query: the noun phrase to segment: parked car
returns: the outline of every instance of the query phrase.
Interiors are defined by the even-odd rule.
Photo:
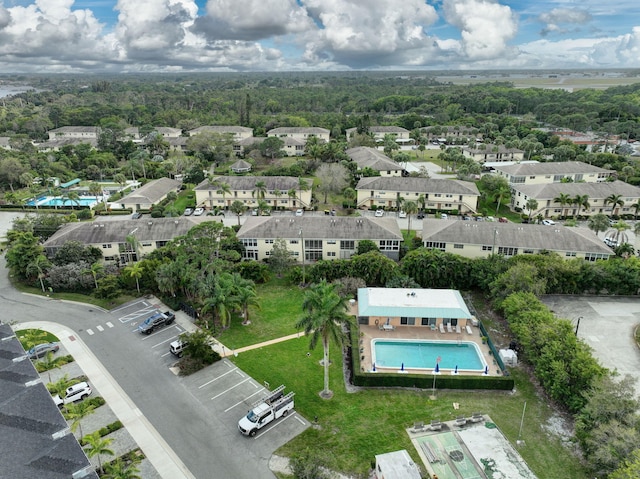
[[[498,221],[501,223],[508,223],[508,219],[505,217],[500,217]]]
[[[90,386],[87,382],[82,382],[77,384],[70,386],[66,389],[65,394],[62,398],[58,395],[53,396],[53,400],[58,407],[61,407],[65,404],[69,404],[77,401],[86,399],[90,395],[92,394],[92,390]]]
[[[375,211],[375,217],[383,217],[384,215],[384,210],[380,209],[379,209]]]
[[[615,248],[619,246],[619,243],[613,238],[609,237],[605,237],[604,240],[603,240],[606,245],[612,248]]]
[[[417,219],[424,219],[425,217],[425,213],[423,211],[419,211],[417,215]]]
[[[486,221],[491,222],[495,221],[495,218],[492,216],[487,216],[486,219]]]
[[[251,215],[254,216],[258,216],[258,211],[257,209],[253,209],[251,212]]]
[[[295,212],[295,216],[303,216],[304,212],[304,210],[302,209],[297,209]]]
[[[400,212],[399,210],[398,217],[401,218],[405,218],[407,217],[407,213],[406,212],[401,210]]]
[[[612,219],[614,218],[609,218],[609,225],[612,226],[613,226],[619,222],[621,220]]]
[[[542,222],[542,224],[548,226],[552,226],[556,224],[555,221],[548,219],[543,219]]]
[[[173,323],[175,319],[175,314],[170,311],[161,312],[157,311],[155,313],[146,319],[138,326],[138,330],[144,334],[150,334],[156,329]]]
[[[59,350],[59,344],[55,342],[50,343],[45,343],[39,344],[29,349],[28,354],[29,359],[38,359],[45,356],[50,351],[54,353]]]
[[[467,215],[465,215],[461,218],[465,221],[470,221],[471,219],[471,217]]]
[[[184,211],[184,215],[187,216],[189,216],[193,214],[194,212],[195,211],[191,208],[186,208]]]
[[[203,215],[205,211],[204,208],[200,207],[199,207],[195,209],[193,213],[194,216],[199,216]]]
[[[187,343],[180,340],[177,340],[170,343],[170,352],[177,357],[180,358],[183,356],[183,352],[185,347],[186,347]]]
[[[441,219],[446,220],[448,219],[448,215],[445,213],[441,213],[440,215]]]
[[[138,219],[142,217],[142,213],[138,212],[134,212],[132,215],[132,219]]]

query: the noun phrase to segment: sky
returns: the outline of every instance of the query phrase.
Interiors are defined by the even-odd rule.
[[[167,72],[397,70],[603,69],[640,68],[640,2],[634,0],[243,0],[0,0],[0,73]]]

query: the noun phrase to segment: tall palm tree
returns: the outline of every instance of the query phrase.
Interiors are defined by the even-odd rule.
[[[114,451],[108,448],[113,440],[112,438],[105,438],[101,437],[99,431],[95,432],[84,437],[86,443],[84,450],[89,458],[97,456],[98,460],[99,468],[101,474],[104,473],[101,459],[101,455],[107,455],[112,456],[114,455]]]
[[[83,437],[81,421],[90,414],[94,412],[95,406],[87,401],[77,402],[78,403],[67,404],[64,406],[66,417],[72,422],[70,427],[72,432],[79,428],[80,434],[80,438]]]
[[[589,202],[589,198],[588,195],[577,195],[571,200],[573,205],[574,203],[578,208],[578,217],[583,207],[586,210],[590,209],[591,206]]]
[[[278,206],[279,198],[283,196],[283,192],[282,191],[278,189],[274,189],[273,192],[274,198],[275,196],[274,205],[274,209],[277,210]]]
[[[407,215],[408,223],[408,229],[410,233],[411,231],[411,216],[416,213],[417,213],[418,209],[418,204],[414,201],[410,200],[405,202],[404,206],[404,210]]]
[[[351,318],[347,315],[348,307],[346,298],[342,297],[336,292],[337,284],[329,284],[324,279],[321,283],[312,285],[305,295],[302,306],[305,314],[296,325],[297,328],[302,328],[307,335],[311,335],[310,348],[314,349],[318,342],[322,341],[324,352],[323,360],[324,372],[324,388],[320,395],[324,398],[331,398],[333,394],[329,388],[329,347],[331,339],[341,346],[346,337],[342,327],[351,323]]]
[[[27,275],[36,275],[40,282],[41,288],[44,294],[45,290],[43,279],[46,277],[46,271],[51,265],[48,259],[42,253],[34,258],[32,262],[27,265],[26,270]]]
[[[565,210],[564,210],[566,205],[571,204],[571,199],[570,195],[564,193],[560,193],[557,197],[553,199],[553,202],[556,203],[560,204],[562,208],[562,216],[565,217]]]
[[[267,187],[265,182],[261,180],[256,182],[254,186],[254,190],[252,192],[252,197],[257,197],[258,200],[264,200],[266,195]]]
[[[248,207],[242,202],[238,200],[234,200],[230,207],[230,211],[236,214],[238,222],[238,226],[240,226],[240,216],[241,216],[247,211]]]
[[[79,206],[79,194],[77,191],[71,190],[73,191],[69,191],[65,194],[66,198],[65,203],[67,200],[69,201],[76,204],[76,206]]]
[[[104,479],[142,479],[137,473],[140,472],[137,466],[140,460],[136,458],[127,464],[120,457],[105,467],[106,473],[101,477]]]
[[[139,260],[138,254],[138,250],[141,244],[138,240],[135,234],[128,234],[125,239],[125,245],[127,248],[128,258],[129,258],[128,262],[134,261],[133,257],[135,253],[135,261]]]
[[[297,189],[293,188],[292,188],[287,191],[287,194],[290,199],[291,205],[294,206],[295,206],[295,200],[296,200],[298,196],[297,193]]]
[[[622,195],[610,194],[612,195],[610,195],[604,199],[604,205],[611,204],[612,206],[612,215],[615,215],[614,216],[618,214],[618,207],[621,207],[620,208],[624,206],[624,200],[622,200]]]
[[[229,205],[226,204],[226,195],[231,194],[231,187],[228,183],[224,182],[219,182],[218,184],[217,182],[217,187],[216,194],[218,194],[222,195],[225,208]]]
[[[357,198],[357,193],[355,189],[350,187],[348,187],[343,190],[343,195],[349,206],[355,208],[355,202]]]
[[[265,200],[259,200],[257,205],[258,215],[261,216],[263,212],[267,213],[270,209],[268,204],[267,204]]]
[[[160,292],[165,293],[170,293],[172,297],[175,297],[176,290],[178,289],[180,280],[176,266],[176,262],[162,263],[156,270],[156,276],[155,274],[156,283]]]
[[[94,281],[95,287],[97,290],[98,286],[97,281],[97,277],[103,273],[104,271],[104,266],[99,260],[91,265],[90,269],[86,271],[92,274]]]
[[[528,211],[528,218],[530,222],[532,214],[538,207],[538,201],[533,198],[531,198],[527,200],[526,205],[525,205]]]
[[[636,219],[637,221],[638,213],[639,209],[640,211],[640,199],[638,199],[631,207],[634,211],[634,219]]]
[[[124,268],[124,273],[128,276],[135,279],[138,294],[140,293],[140,289],[139,280],[142,276],[144,272],[144,268],[142,263],[134,263]]]
[[[505,200],[509,200],[511,193],[509,186],[505,184],[500,184],[497,188],[493,193],[494,197],[497,202],[496,214],[498,213],[501,203]]]
[[[610,231],[605,234],[605,238],[608,238],[615,242],[618,246],[628,242],[628,236],[625,232],[632,228],[625,221],[619,221],[612,225]]]

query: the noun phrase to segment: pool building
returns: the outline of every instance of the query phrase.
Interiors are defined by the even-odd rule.
[[[447,289],[397,288],[360,288],[353,312],[357,316],[360,330],[360,363],[363,370],[373,372],[401,372],[429,374],[437,373],[454,374],[502,374],[496,367],[488,347],[484,342],[476,318],[470,312],[459,291]]]

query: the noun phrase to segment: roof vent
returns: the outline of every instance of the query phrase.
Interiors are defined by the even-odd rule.
[[[104,224],[100,224],[99,226],[100,228],[104,227]]]
[[[175,224],[179,224],[179,221],[177,220],[174,221]]]

